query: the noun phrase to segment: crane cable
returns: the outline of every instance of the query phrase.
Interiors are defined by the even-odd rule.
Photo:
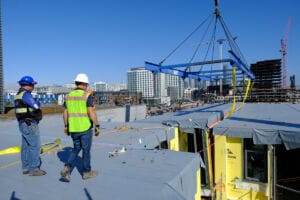
[[[241,58],[243,63],[247,65],[247,67],[249,66],[239,47],[236,42],[231,38],[233,38],[221,15],[219,15],[218,18],[223,29],[226,36],[227,41],[228,39],[228,43],[229,45],[231,50],[237,54],[239,58]]]
[[[201,45],[202,44],[203,44],[204,39],[212,23],[213,19],[212,17],[211,20],[208,25],[200,41],[197,46],[197,47],[194,52],[189,62],[191,63],[194,59]],[[206,60],[207,54],[206,54],[204,58],[204,60]],[[210,44],[212,43],[208,42],[210,46]]]
[[[212,17],[213,14],[212,14],[208,16],[201,24],[197,26],[195,30],[193,30],[180,44],[179,42],[179,46],[178,44],[175,49],[170,52],[159,64],[160,65],[162,65],[166,60],[167,59],[179,48],[195,33],[208,19]]]

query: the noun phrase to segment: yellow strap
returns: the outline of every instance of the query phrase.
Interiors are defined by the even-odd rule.
[[[52,142],[42,144],[42,151],[41,155],[43,155],[47,152],[54,148],[55,147],[60,146],[61,144],[61,140],[62,139],[58,138],[56,139]],[[0,170],[6,169],[13,166],[21,163],[21,160],[19,160],[3,165],[0,166]],[[19,148],[21,149],[20,145]]]
[[[249,78],[248,81],[245,95],[243,99],[243,101],[239,108],[237,109],[239,110],[243,108],[245,100],[247,99],[250,89],[250,87],[251,89],[254,83],[253,81],[251,85],[251,81]]]
[[[62,139],[58,138],[56,139],[52,142],[45,143],[41,145],[42,147],[42,151],[44,152],[49,150],[59,145],[60,143],[61,145],[61,140]],[[10,147],[5,149],[0,150],[0,155],[14,154],[22,152],[21,151],[21,146],[12,146],[14,147]]]
[[[0,150],[0,155],[4,155],[11,154],[20,153],[21,149],[21,146],[15,146],[13,147],[12,147]]]
[[[236,91],[236,67],[233,67],[232,70],[232,81],[233,93],[234,97],[232,105],[231,110],[227,116],[225,117],[229,117],[235,112],[236,104],[236,95],[235,97]]]

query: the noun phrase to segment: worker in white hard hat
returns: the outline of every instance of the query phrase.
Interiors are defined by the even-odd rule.
[[[90,153],[92,142],[93,133],[92,129],[94,123],[94,132],[95,136],[98,136],[100,132],[100,128],[96,113],[95,113],[92,96],[87,90],[89,82],[88,75],[81,73],[76,76],[75,81],[76,88],[66,95],[65,99],[63,117],[64,122],[65,126],[65,133],[71,136],[73,141],[73,148],[67,162],[61,172],[61,179],[64,181],[69,182],[71,172],[74,167],[76,158],[81,150],[82,150],[83,169],[82,178],[85,179],[91,178],[97,176],[98,172],[94,170],[91,170],[91,153]]]

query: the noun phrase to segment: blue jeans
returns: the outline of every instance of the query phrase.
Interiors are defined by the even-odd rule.
[[[31,123],[31,125],[29,126],[25,124],[27,123],[21,122],[23,123],[19,123],[19,129],[22,134],[21,158],[22,164],[22,169],[25,170],[29,170],[30,172],[39,169],[41,165],[41,160],[40,156],[41,148],[40,134],[38,124],[36,123]]]
[[[73,168],[74,166],[74,162],[81,149],[82,149],[83,171],[83,172],[87,172],[91,171],[91,153],[90,153],[92,142],[92,138],[93,134],[92,129],[90,129],[86,131],[81,133],[71,133],[71,136],[73,140],[73,144],[74,146],[71,153],[69,158],[67,164],[70,168]]]

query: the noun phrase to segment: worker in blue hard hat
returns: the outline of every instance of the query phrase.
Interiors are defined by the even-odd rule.
[[[15,97],[14,101],[15,105],[15,115],[18,121],[19,129],[22,134],[21,157],[23,174],[27,174],[31,176],[41,176],[46,174],[46,172],[40,169],[41,164],[41,160],[40,156],[41,148],[40,134],[38,125],[40,120],[42,119],[42,112],[40,107],[40,103],[34,99],[31,93],[37,83],[31,76],[23,76],[18,82],[20,86],[19,90]]]

